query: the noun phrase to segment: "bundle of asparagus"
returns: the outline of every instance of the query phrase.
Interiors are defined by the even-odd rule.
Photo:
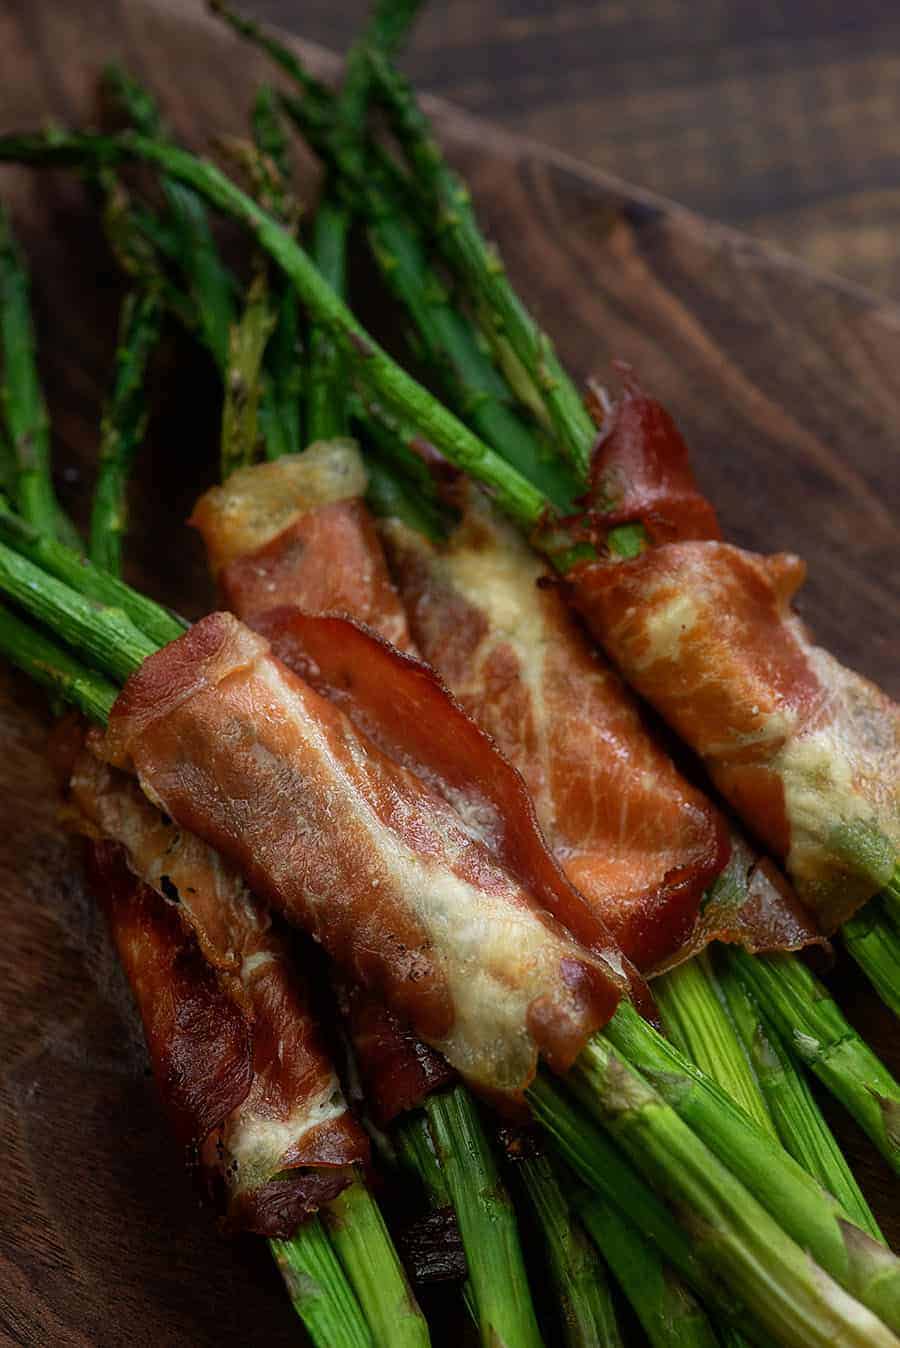
[[[676,1103],[698,1132],[707,1129],[712,1146],[761,1195],[772,1177],[759,1174],[763,1155],[782,1177],[791,1197],[766,1195],[781,1220],[828,1265],[843,1266],[843,1277],[858,1278],[827,1232],[831,1222],[816,1193],[752,1127],[738,1111],[730,1110],[699,1074],[691,1076],[688,1065],[661,1042],[624,1006],[611,1023],[619,1052],[653,1070],[673,1070],[682,1084],[694,1082],[687,1099]],[[727,1170],[717,1172],[723,1188],[718,1201],[709,1206],[708,1177],[696,1170],[691,1181],[688,1158],[700,1159],[695,1144],[648,1084],[641,1085],[607,1044],[597,1041],[579,1066],[575,1084],[592,1109],[596,1109],[598,1087],[606,1124],[617,1124],[624,1145],[665,1194],[683,1199],[691,1192],[694,1203],[719,1227],[729,1203],[735,1216],[745,1201]],[[387,400],[386,389],[410,392],[406,377],[363,336],[361,340],[346,309],[326,294],[301,253],[256,205],[206,167],[197,165],[174,148],[143,140],[65,142],[60,140],[52,153],[85,152],[96,161],[136,150],[197,184],[212,185],[214,198],[235,208],[255,225],[260,239],[274,246],[276,256],[284,260],[314,314],[325,318],[334,347],[347,359],[365,350],[362,385],[369,397]],[[642,1206],[645,1228],[718,1310],[722,1304],[704,1269],[684,1257],[683,1244],[672,1238],[673,1224],[649,1193],[639,1202],[641,1183],[623,1168],[621,1159],[598,1165],[604,1154],[600,1135],[593,1136],[585,1120],[545,1079],[539,1077],[531,1096],[534,1109],[557,1132],[570,1158],[589,1182],[613,1194],[620,1206]],[[134,642],[134,634],[109,625],[110,615],[101,610],[96,616],[106,634],[119,629],[122,647],[100,658],[95,630],[71,593],[54,590],[39,573],[21,571],[22,562],[4,553],[4,589],[31,612],[61,623],[73,644],[120,678],[148,654],[147,643]],[[738,1242],[728,1250],[709,1248],[709,1265],[719,1270],[733,1286],[752,1290],[753,1304],[762,1320],[790,1341],[816,1341],[813,1323],[786,1325],[788,1301],[766,1307],[755,1300],[761,1286]],[[426,421],[446,432],[442,449],[452,442],[502,480],[503,473],[492,455],[413,385]],[[52,565],[75,581],[77,568],[70,554],[41,540],[10,515],[5,526],[9,539],[14,537],[35,556],[53,556]],[[44,679],[66,673],[60,680],[96,710],[103,705],[90,672],[80,667],[73,673],[62,653],[60,665],[44,662]],[[857,1294],[879,1301],[879,1308],[890,1320],[886,1256],[881,1256],[877,1278],[869,1271],[856,1288]],[[671,1174],[671,1158],[665,1155],[665,1137],[682,1150],[685,1166],[677,1178]],[[422,421],[401,395],[392,404],[406,422],[420,429]],[[584,1217],[591,1229],[601,1232],[604,1222],[592,1200],[585,1200]],[[26,660],[28,643],[18,644],[18,637],[7,644]],[[133,594],[126,593],[128,610],[136,614],[142,604]],[[103,585],[87,571],[80,588]],[[789,1255],[790,1243],[779,1247]],[[715,1164],[707,1152],[705,1164]],[[365,378],[375,369],[375,380]]]
[[[487,364],[466,316],[448,306],[446,293],[425,259],[418,223],[410,213],[416,195],[392,162],[365,140],[365,128],[358,125],[356,143],[348,152],[348,128],[336,136],[333,100],[279,44],[223,5],[216,6],[246,37],[262,42],[293,78],[303,97],[285,99],[286,108],[333,167],[347,196],[368,218],[374,253],[390,283],[406,305],[457,409],[515,469],[507,482],[521,486],[523,472],[547,494],[542,508],[530,517],[532,527],[549,517],[564,488],[543,478],[547,447],[520,421],[496,420],[490,409],[509,407],[489,394],[498,371]],[[420,218],[439,222],[435,242],[470,290],[474,311],[489,323],[487,331],[510,382],[499,387],[508,400],[517,395],[527,411],[543,410],[542,420],[576,468],[586,466],[594,434],[586,413],[566,415],[581,400],[552,353],[552,347],[524,310],[480,233],[465,190],[446,165],[409,90],[377,46],[364,38],[362,44],[379,88],[392,110],[394,127],[407,151],[423,207]],[[802,965],[782,955],[753,963],[734,950],[728,956],[746,979],[755,978],[754,993],[781,1035],[853,1113],[891,1164],[897,1165],[896,1128],[897,1086],[855,1035],[823,987]],[[696,1029],[692,1049],[706,1066],[717,1061],[726,1085],[751,1107],[758,1093],[746,1076],[744,1055],[734,1051],[734,1029],[722,1012],[722,990],[707,996],[697,968],[671,979],[662,999],[663,1015],[686,1036]],[[850,940],[853,953],[874,955],[865,964],[880,992],[888,989],[900,962],[894,931],[877,906],[849,924],[852,937],[865,930],[867,941]],[[609,545],[626,555],[635,544],[634,526],[612,524]],[[539,533],[558,547],[558,538],[544,526]],[[491,471],[482,476],[500,500]],[[505,507],[514,514],[520,506],[508,500]],[[849,1043],[853,1064],[845,1059]]]

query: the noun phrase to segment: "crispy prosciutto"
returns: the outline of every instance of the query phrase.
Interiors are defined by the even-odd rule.
[[[348,708],[361,707],[360,722],[276,659],[266,641],[227,613],[213,613],[148,660],[126,685],[111,714],[104,752],[114,765],[137,774],[145,793],[181,826],[196,834],[235,864],[257,893],[320,941],[347,977],[372,991],[472,1082],[490,1091],[517,1093],[530,1082],[540,1055],[556,1070],[566,1070],[592,1031],[611,1016],[627,976],[603,929],[546,852],[521,782],[425,668],[346,620],[294,613],[287,633],[295,651],[306,651],[308,672]],[[445,727],[451,712],[470,730],[471,762]],[[507,777],[519,786],[520,809],[498,812]],[[379,745],[369,735],[383,712],[387,721]],[[402,709],[392,695],[403,687]]]
[[[177,1139],[186,1148],[195,1150],[214,1132],[248,1094],[252,1075],[249,1027],[241,1006],[237,1005],[201,952],[198,940],[176,905],[166,900],[129,870],[123,849],[115,843],[97,839],[87,849],[87,874],[107,917],[111,933],[142,1018],[151,1065],[165,1109]]]
[[[205,844],[168,821],[145,799],[136,782],[85,751],[77,758],[71,778],[71,798],[84,830],[104,840],[91,843],[91,873],[141,1014],[155,1079],[178,1136],[197,1158],[212,1190],[223,1199],[227,1225],[272,1236],[290,1236],[301,1219],[340,1191],[368,1158],[368,1140],[350,1113],[318,1031],[294,960],[263,906],[249,893],[237,874]]]
[[[760,556],[723,543],[711,508],[704,517],[687,462],[687,449],[670,419],[632,383],[596,451],[593,482],[624,482],[614,514],[605,517],[603,492],[595,492],[586,514],[594,537],[601,540],[608,525],[637,521],[646,527],[648,543],[638,556],[623,560],[611,555],[575,568],[566,579],[568,596],[624,675],[704,760],[715,782],[757,837],[785,863],[800,897],[829,934],[889,880],[900,848],[900,711],[881,691],[816,646],[790,604],[805,575],[803,563],[793,555]]]
[[[461,525],[440,549],[396,521],[387,522],[383,531],[393,570],[420,650],[524,777],[546,835],[569,878],[601,916],[626,954],[646,973],[659,972],[714,939],[737,940],[753,950],[800,947],[816,936],[800,907],[763,872],[745,845],[737,845],[726,875],[714,885],[729,856],[728,826],[706,798],[683,778],[645,726],[638,705],[617,674],[592,649],[555,587],[542,586],[542,564],[477,492],[469,488]]]
[[[341,985],[340,1004],[347,1031],[350,1036],[369,1107],[377,1124],[384,1128],[402,1114],[420,1105],[429,1094],[452,1084],[456,1079],[456,1073],[440,1055],[420,1040],[389,1011],[385,1005],[359,986]]]

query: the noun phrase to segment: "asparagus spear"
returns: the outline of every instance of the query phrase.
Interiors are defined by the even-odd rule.
[[[382,1348],[420,1348],[430,1342],[427,1326],[410,1287],[379,1208],[367,1187],[360,1181],[349,1186],[322,1208],[322,1220],[365,1313],[375,1344]]]
[[[790,1053],[761,1012],[731,963],[727,949],[718,951],[717,974],[737,1030],[756,1071],[756,1075],[783,1145],[799,1163],[833,1195],[858,1226],[883,1243],[883,1237],[851,1171],[802,1074],[797,1070]]]
[[[540,1345],[541,1339],[534,1315],[513,1206],[498,1173],[493,1153],[471,1096],[463,1086],[458,1086],[430,1095],[423,1103],[437,1159],[454,1207],[468,1261],[470,1281],[483,1344]]]
[[[654,992],[665,1030],[674,1043],[710,1077],[721,1085],[732,1099],[747,1113],[762,1130],[773,1137],[777,1135],[751,1063],[737,1036],[732,1022],[724,1008],[708,953],[704,951],[655,981]]]
[[[150,599],[123,584],[120,580],[97,567],[91,561],[52,537],[42,533],[22,519],[0,498],[0,540],[50,575],[71,586],[89,599],[123,613],[156,644],[161,645],[180,636],[187,624]]]
[[[0,605],[0,652],[39,685],[55,696],[61,697],[93,721],[104,723],[118,694],[116,685],[74,659],[63,647],[48,638],[44,633],[24,622],[4,605]]]
[[[272,1240],[270,1245],[295,1309],[303,1322],[316,1348],[374,1348],[375,1342],[336,1254],[334,1246],[318,1216],[313,1216],[306,1221],[290,1241]]]
[[[579,1204],[579,1212],[588,1230],[603,1252],[617,1281],[635,1310],[652,1348],[714,1348],[718,1341],[710,1323],[701,1307],[689,1290],[672,1273],[653,1246],[645,1240],[616,1208],[595,1195],[587,1193]]]
[[[429,1208],[433,1211],[453,1209],[451,1196],[435,1150],[434,1142],[425,1111],[417,1108],[410,1111],[397,1120],[391,1131],[391,1144],[398,1162],[419,1180]],[[478,1327],[478,1315],[471,1281],[467,1277],[462,1289],[463,1299],[474,1325]]]
[[[659,1092],[717,1156],[724,1161],[778,1221],[834,1277],[895,1328],[900,1327],[900,1269],[895,1258],[857,1227],[836,1199],[824,1191],[794,1160],[757,1127],[725,1094],[674,1047],[642,1020],[628,1003],[622,1003],[605,1031],[607,1040],[627,1061],[655,1084]],[[568,1079],[588,1109],[600,1099],[590,1050],[583,1052]],[[757,959],[735,948],[733,953],[740,963],[756,967]],[[609,1070],[605,1061],[600,1066],[601,1077]]]
[[[895,1344],[894,1335],[861,1304],[854,1301],[784,1233],[758,1201],[634,1068],[605,1035],[595,1035],[576,1066],[573,1080],[584,1077],[580,1092],[596,1115],[617,1136],[637,1166],[678,1210],[710,1265],[737,1296],[751,1304],[763,1327],[792,1344]],[[149,643],[119,614],[93,605],[0,545],[0,589],[54,629],[102,670],[121,680],[127,670],[139,668]],[[694,1095],[703,1097],[705,1119],[721,1128],[728,1145],[716,1138],[721,1149],[729,1151],[743,1116],[694,1069]],[[746,1124],[756,1145],[756,1171],[750,1182],[765,1193],[781,1183],[752,1124]],[[895,1310],[884,1293],[891,1274],[890,1256],[873,1243],[881,1260],[881,1282],[867,1275],[860,1290],[869,1299],[880,1299],[889,1311]],[[647,1026],[643,1027],[659,1053],[675,1052]],[[853,1233],[853,1259],[859,1261],[862,1233]],[[840,1273],[848,1281],[859,1281],[857,1267]],[[637,1015],[624,1004],[610,1026],[626,1012],[637,1022]],[[819,1217],[811,1193],[807,1205],[811,1217]],[[802,1238],[810,1245],[817,1232],[807,1230]],[[818,1193],[819,1207],[827,1211],[827,1199]]]
[[[858,913],[844,923],[840,933],[848,951],[866,975],[882,1000],[896,1015],[900,1018],[900,933],[889,918],[884,896],[876,896]]]
[[[312,326],[309,337],[308,391],[307,398],[307,434],[310,442],[337,437],[347,433],[346,397],[342,362],[328,330],[317,324]],[[320,204],[314,221],[311,245],[311,256],[323,277],[337,294],[344,295],[346,286],[346,246],[350,222],[348,211],[337,199],[326,195]]]
[[[127,520],[127,481],[133,458],[143,437],[147,419],[144,383],[147,361],[159,338],[161,319],[160,303],[151,290],[142,294],[133,292],[126,296],[121,313],[115,372],[111,393],[102,417],[98,473],[91,517],[88,552],[92,563],[117,577],[121,569],[122,540]]]
[[[253,462],[258,442],[258,417],[262,387],[262,367],[265,350],[276,320],[269,303],[268,288],[264,270],[259,270],[250,285],[240,318],[230,329],[227,364],[224,373],[224,397],[220,442],[220,469],[223,480],[237,468]]]
[[[206,211],[198,194],[164,175],[162,185],[179,254],[190,282],[190,295],[197,314],[203,339],[220,369],[224,369],[228,360],[229,332],[234,319],[234,285],[230,274],[222,261],[210,227]],[[104,73],[105,88],[109,97],[118,104],[135,130],[148,137],[163,140],[167,134],[157,105],[151,94],[118,66],[110,65]]]
[[[554,1300],[559,1309],[562,1339],[567,1348],[624,1348],[605,1269],[592,1242],[586,1235],[569,1200],[574,1181],[548,1155],[527,1156],[516,1162],[515,1169],[541,1232]],[[595,1236],[596,1245],[605,1247]]]
[[[6,213],[0,210],[0,339],[4,369],[2,403],[9,443],[13,451],[18,509],[25,519],[49,535],[57,536],[70,546],[81,547],[77,532],[62,511],[55,497],[50,470],[50,426],[37,372],[35,339],[30,310],[29,281],[25,265]]]
[[[855,1117],[893,1169],[900,1174],[900,1086],[845,1018],[825,987],[801,961],[774,955],[752,958],[736,948],[730,954],[738,973],[777,1028],[796,1053]]]
[[[459,272],[476,302],[480,300],[479,313],[489,316],[488,336],[503,356],[506,343],[517,360],[513,380],[528,379],[530,407],[541,406],[563,453],[579,473],[586,473],[596,433],[578,390],[561,365],[549,336],[539,328],[510,285],[497,252],[488,244],[478,225],[465,184],[447,164],[409,85],[381,52],[372,52],[369,58],[379,97],[387,104],[393,128],[406,151],[429,214],[436,224],[438,242],[451,265]]]
[[[344,303],[333,293],[301,246],[215,166],[177,147],[129,132],[114,137],[54,131],[46,134],[0,137],[0,159],[39,164],[110,166],[129,159],[141,159],[156,165],[165,174],[198,190],[216,207],[242,221],[289,279],[312,317],[329,330],[339,350],[346,355],[373,396],[419,427],[422,435],[450,460],[491,488],[502,508],[525,527],[535,526],[545,518],[549,506],[540,492],[477,437],[402,369],[365,331]]]

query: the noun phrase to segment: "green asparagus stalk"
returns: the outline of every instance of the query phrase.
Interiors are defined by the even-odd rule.
[[[172,278],[170,271],[179,261],[178,240],[166,229],[165,222],[150,210],[134,202],[122,183],[112,172],[104,171],[97,175],[102,191],[102,214],[104,231],[111,250],[122,270],[137,290],[157,295],[166,310],[188,331],[194,333],[198,328],[196,310],[190,298]]]
[[[274,329],[265,349],[262,389],[258,415],[266,457],[273,460],[287,453],[298,453],[302,447],[300,424],[300,402],[303,386],[303,367],[300,359],[299,308],[296,293],[288,284],[276,285],[270,277],[270,286],[274,292],[270,301]],[[270,169],[265,204],[286,227],[294,227],[297,209],[288,192],[290,177],[287,137],[274,90],[264,84],[257,92],[252,114],[254,141],[258,152]]]
[[[117,687],[102,676],[87,668],[77,661],[59,644],[51,640],[42,632],[24,622],[4,606],[0,605],[0,653],[51,694],[60,697],[94,721],[105,722],[118,693]]]
[[[369,156],[362,131],[357,127],[355,143],[333,134],[327,121],[323,127],[321,99],[311,114],[303,101],[285,96],[284,103],[296,125],[340,175],[341,188],[368,223],[368,240],[384,280],[412,318],[420,351],[452,397],[462,418],[488,443],[540,487],[561,507],[569,507],[578,491],[575,475],[564,467],[533,427],[509,406],[508,388],[483,346],[473,325],[452,303],[443,281],[429,262],[423,237],[398,201],[381,163]]]
[[[228,362],[229,334],[235,316],[234,283],[219,254],[204,206],[198,194],[163,174],[162,185],[181,260],[190,283],[190,292],[204,342],[221,370]],[[136,131],[149,138],[164,141],[167,135],[157,104],[150,93],[117,66],[109,66],[104,73],[105,89],[112,100],[119,105]]]
[[[317,324],[311,328],[309,339],[308,387],[306,413],[309,442],[334,438],[348,433],[344,366],[338,351],[327,329]],[[350,221],[349,213],[338,200],[327,196],[320,203],[314,222],[310,254],[321,274],[337,295],[344,296],[346,287],[346,247]]]
[[[344,303],[333,293],[301,246],[251,199],[214,166],[180,148],[129,132],[110,137],[55,131],[46,134],[0,137],[0,160],[42,164],[111,166],[134,157],[156,165],[164,174],[194,188],[224,212],[243,222],[290,280],[313,319],[326,327],[374,397],[418,426],[423,437],[457,466],[484,482],[509,516],[529,529],[554,513],[540,492],[476,436],[398,365],[365,331]]]
[[[429,1208],[433,1210],[453,1209],[451,1194],[436,1154],[434,1142],[426,1114],[423,1109],[414,1109],[400,1117],[392,1128],[391,1141],[397,1160],[420,1181]],[[479,1323],[474,1290],[467,1276],[462,1289],[463,1299],[476,1329]]]
[[[717,952],[717,974],[740,1038],[754,1066],[757,1078],[783,1146],[815,1178],[832,1194],[860,1228],[884,1244],[883,1237],[854,1177],[803,1076],[795,1065],[790,1053],[766,1019],[734,968],[726,949]]]
[[[359,158],[357,127],[367,119],[371,82],[368,55],[376,49],[389,56],[399,47],[423,0],[394,0],[374,5],[369,23],[348,54],[342,87],[334,100],[332,135],[347,163],[355,164]],[[309,436],[312,440],[346,433],[346,410],[341,390],[342,362],[331,334],[323,325],[315,323],[310,338]],[[345,294],[346,246],[350,217],[346,204],[334,194],[322,201],[316,219],[312,244],[312,259],[334,292],[343,298]],[[301,88],[314,88],[313,82],[302,79]]]
[[[622,1003],[604,1032],[608,1043],[645,1077],[650,1079],[664,1098],[695,1133],[721,1159],[781,1225],[834,1278],[895,1329],[900,1329],[900,1263],[854,1223],[838,1201],[824,1190],[708,1078],[641,1018],[628,1003]],[[580,1057],[568,1079],[587,1109],[598,1109],[602,1096],[593,1066],[591,1045]],[[765,962],[733,948],[741,967]],[[605,1079],[609,1066],[601,1053],[600,1085]]]
[[[597,1035],[574,1068],[574,1084],[579,1094],[663,1199],[675,1205],[694,1240],[697,1251],[751,1306],[765,1330],[788,1343],[829,1342],[828,1335],[843,1343],[875,1333],[891,1343],[895,1336],[873,1316],[864,1331],[858,1317],[859,1305],[828,1278],[826,1290],[821,1269],[813,1271],[807,1251],[793,1242],[713,1151],[709,1150],[656,1089],[618,1055],[610,1042]]]
[[[513,1206],[501,1180],[493,1154],[472,1097],[463,1086],[455,1086],[427,1097],[423,1104],[439,1165],[452,1200],[466,1253],[482,1343],[488,1345],[503,1344],[540,1347],[541,1340],[533,1310]]]
[[[876,896],[859,912],[845,922],[841,929],[841,936],[849,953],[866,975],[881,999],[896,1015],[900,1018],[900,933],[891,922],[882,896]]]
[[[270,1245],[296,1311],[317,1348],[375,1348],[375,1342],[357,1299],[323,1224],[316,1215],[304,1222],[290,1240],[271,1240]]]
[[[132,293],[126,297],[121,313],[115,372],[111,393],[102,417],[98,473],[91,518],[88,550],[91,561],[98,567],[116,576],[120,574],[122,541],[127,521],[127,483],[133,460],[144,434],[148,418],[144,385],[147,363],[160,335],[161,311],[159,302],[154,292]]]
[[[299,453],[303,445],[300,410],[304,379],[300,333],[300,319],[296,293],[291,287],[283,287],[277,302],[274,328],[266,348],[263,377],[263,388],[258,414],[266,459],[276,459],[288,453]]]
[[[743,1329],[754,1344],[769,1346],[770,1341],[747,1306],[727,1293],[712,1271],[702,1260],[673,1214],[604,1132],[581,1112],[562,1087],[548,1073],[540,1072],[527,1093],[534,1115],[554,1141],[566,1163],[593,1194],[626,1217],[654,1251],[656,1249],[713,1314],[717,1325]]]
[[[90,662],[91,666],[123,682],[159,647],[135,625],[123,610],[98,605],[45,572],[4,544],[0,544],[0,590],[42,625],[47,627]]]
[[[39,531],[16,514],[0,496],[0,541],[48,574],[63,582],[94,602],[123,612],[140,631],[158,646],[175,639],[185,631],[186,623],[162,607],[99,568],[79,553]]]
[[[8,440],[13,452],[18,509],[25,519],[49,535],[57,536],[70,546],[80,547],[78,535],[62,511],[55,497],[50,469],[50,425],[37,373],[36,346],[30,307],[30,286],[25,264],[5,212],[0,211],[0,343],[3,361],[2,403]]]
[[[750,1060],[738,1038],[731,1020],[724,1008],[714,972],[707,952],[702,952],[655,981],[654,992],[664,1027],[670,1039],[747,1113],[761,1129],[773,1138],[777,1135]]]
[[[516,1162],[515,1169],[540,1230],[554,1303],[558,1310],[561,1340],[567,1348],[624,1348],[606,1272],[594,1245],[587,1237],[567,1196],[573,1187],[571,1176],[562,1174],[559,1166],[547,1155],[527,1156]]]
[[[589,1078],[593,1089],[581,1091],[603,1123],[619,1137],[632,1159],[679,1211],[711,1266],[735,1294],[751,1304],[763,1325],[792,1345],[822,1345],[836,1341],[847,1343],[894,1344],[894,1336],[863,1307],[845,1293],[795,1245],[737,1179],[603,1036],[595,1036],[575,1067],[574,1079]],[[4,547],[0,551],[0,589],[90,657],[99,668],[120,679],[141,664],[148,644],[123,615],[94,606]],[[720,1122],[732,1145],[735,1130],[728,1119],[744,1119],[723,1095],[720,1100],[710,1082],[701,1093],[695,1086],[706,1081],[695,1068],[694,1095],[703,1095],[706,1119]],[[757,1172],[750,1180],[763,1189],[772,1188],[774,1171],[760,1173],[768,1162],[753,1124],[746,1123],[757,1144]],[[870,1241],[882,1260],[881,1299],[890,1273],[889,1253]],[[859,1262],[859,1244],[868,1238],[854,1232],[853,1258]],[[867,1270],[863,1291],[871,1297],[873,1281]],[[657,1036],[661,1051],[675,1051]],[[849,1282],[859,1269],[843,1271]],[[623,1005],[612,1024],[630,1009]]]
[[[563,453],[579,473],[586,475],[596,432],[576,387],[561,365],[548,334],[540,329],[512,289],[497,251],[488,244],[478,225],[465,184],[447,164],[409,85],[381,51],[368,54],[378,95],[387,104],[394,130],[404,147],[430,217],[436,222],[438,242],[451,266],[462,276],[474,300],[482,302],[478,312],[489,315],[488,338],[494,343],[507,343],[517,360],[519,376],[528,378],[531,390],[529,406],[540,405]]]
[[[895,869],[891,880],[880,896],[884,911],[886,915],[896,930],[900,932],[900,863]]]
[[[845,1105],[895,1171],[900,1172],[900,1086],[843,1015],[825,987],[801,961],[777,955],[751,957],[736,948],[729,953],[736,970],[781,1035],[801,1059]]]
[[[588,1231],[603,1253],[617,1282],[634,1309],[651,1345],[656,1348],[716,1348],[718,1340],[703,1309],[685,1285],[674,1275],[654,1248],[616,1208],[594,1194],[586,1194],[577,1207]]]
[[[370,1327],[377,1348],[419,1348],[430,1343],[428,1328],[409,1285],[381,1213],[370,1192],[362,1182],[356,1182],[345,1189],[322,1210],[322,1219]]]
[[[267,281],[264,270],[259,270],[248,290],[242,314],[230,329],[227,366],[224,375],[224,398],[220,444],[220,467],[222,479],[226,479],[233,471],[254,461],[259,441],[258,415],[262,390],[262,369],[265,350],[277,318],[270,307]]]

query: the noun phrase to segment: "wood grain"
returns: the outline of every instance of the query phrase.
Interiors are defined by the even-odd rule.
[[[558,337],[564,357],[580,375],[607,375],[612,356],[627,358],[671,407],[695,449],[699,471],[733,538],[761,549],[793,547],[811,561],[803,611],[835,652],[898,693],[897,451],[900,404],[900,309],[806,271],[776,253],[568,160],[438,106],[441,129],[503,251],[515,280]],[[43,749],[50,720],[42,701],[17,679],[4,679],[0,704],[0,884],[5,939],[0,952],[0,1122],[4,1161],[0,1190],[0,1338],[27,1345],[217,1345],[297,1342],[297,1328],[260,1242],[224,1243],[190,1194],[157,1110],[127,993],[81,879],[76,851],[58,823]],[[92,116],[96,74],[109,58],[125,59],[160,95],[177,132],[200,147],[214,131],[238,130],[262,65],[192,5],[163,0],[96,0],[88,12],[48,0],[0,8],[0,43],[4,64],[3,131],[47,119],[82,122]],[[81,522],[86,519],[100,402],[110,368],[119,283],[80,185],[70,177],[3,170],[0,183],[32,261],[42,368],[53,413],[60,492]],[[153,423],[133,494],[131,577],[191,615],[210,601],[199,548],[180,523],[214,472],[216,383],[200,357],[175,345],[156,368]],[[840,1136],[879,1214],[900,1243],[896,1195],[886,1169],[851,1124],[833,1109]],[[895,1026],[844,961],[833,978],[847,1012],[898,1068]],[[315,190],[311,163],[298,153],[298,172],[309,193]],[[331,69],[328,57],[311,47],[305,53],[319,70]],[[391,318],[375,306],[382,334],[396,340]]]
[[[789,249],[804,260],[900,298],[900,79],[900,13],[894,0],[761,0],[629,0],[625,4],[579,0],[446,0],[426,7],[411,41],[405,65],[419,86],[450,97],[468,110],[570,153],[595,167],[624,177]],[[368,0],[305,0],[247,0],[251,11],[342,52],[365,15]]]

